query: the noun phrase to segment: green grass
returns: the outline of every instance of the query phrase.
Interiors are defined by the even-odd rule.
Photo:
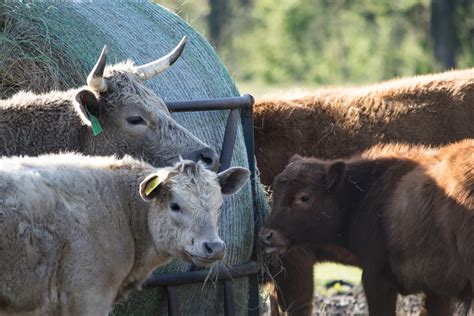
[[[331,263],[324,263],[322,264],[317,264],[314,269],[315,291],[318,293],[325,294],[326,290],[324,286],[327,283],[334,280],[343,280],[350,283],[354,285],[359,285],[361,281],[361,271],[359,268],[347,266]]]

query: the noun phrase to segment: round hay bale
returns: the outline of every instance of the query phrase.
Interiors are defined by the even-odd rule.
[[[51,1],[17,3],[8,1],[0,3],[0,27],[2,31],[0,39],[0,92],[3,99],[23,89],[38,92],[81,86],[85,84],[87,74],[92,68],[104,44],[109,46],[109,64],[130,58],[139,65],[151,61],[172,49],[184,34],[190,38],[182,56],[170,70],[146,83],[166,101],[208,99],[235,96],[239,94],[229,74],[208,42],[177,16],[162,7],[146,1],[129,2],[115,1],[102,1],[94,3]],[[255,226],[253,214],[251,188],[248,184],[238,195],[227,199],[221,213],[220,232],[229,249],[223,264],[232,265],[250,261]],[[205,285],[199,284],[179,287],[181,310],[182,315],[198,315],[223,314],[223,300],[219,286],[209,280]],[[220,152],[228,111],[178,113],[172,115],[178,122]],[[166,314],[166,300],[162,288],[137,292],[126,302],[114,309],[114,314],[136,315]],[[256,308],[248,305],[248,278],[234,280],[237,314],[246,314],[249,308]],[[242,131],[239,126],[232,165],[248,166]],[[176,260],[169,265],[160,269],[155,273],[190,271],[190,265]],[[265,195],[258,185],[257,204],[262,217],[269,211]]]

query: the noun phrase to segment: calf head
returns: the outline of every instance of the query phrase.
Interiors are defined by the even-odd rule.
[[[168,165],[179,157],[196,161],[202,160],[209,169],[217,170],[218,164],[218,156],[214,151],[171,118],[170,114],[164,102],[150,89],[145,86],[143,82],[157,75],[167,69],[177,60],[184,48],[187,38],[183,38],[176,48],[167,55],[151,63],[137,67],[130,61],[106,67],[107,47],[104,48],[97,63],[89,75],[87,80],[88,86],[79,90],[75,97],[75,108],[85,125],[91,127],[84,130],[82,137],[83,152],[87,154],[102,155],[117,154],[121,156],[127,154],[143,159],[152,164],[158,166]]]
[[[182,161],[171,167],[161,169],[145,178],[140,185],[140,194],[143,199],[152,203],[152,209],[149,213],[148,225],[157,248],[164,244],[170,245],[168,251],[170,255],[179,257],[184,260],[200,266],[205,266],[223,258],[225,254],[225,244],[217,234],[219,210],[223,202],[223,196],[231,195],[239,191],[249,178],[250,173],[248,169],[237,167],[232,168],[217,174],[205,169],[203,163],[195,163],[191,161]]]
[[[295,155],[283,171],[275,179],[273,185],[273,195],[272,210],[267,221],[259,234],[259,238],[264,245],[267,253],[276,252],[282,254],[291,246],[307,243],[317,244],[335,241],[338,237],[338,232],[341,228],[343,216],[339,200],[341,184],[345,177],[345,163],[340,161],[332,162],[326,162],[313,158],[305,158]]]

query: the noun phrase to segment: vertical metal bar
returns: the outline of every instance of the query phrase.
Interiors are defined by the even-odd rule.
[[[229,112],[225,128],[224,137],[221,149],[220,162],[219,172],[223,171],[229,168],[233,154],[234,147],[237,133],[238,110],[234,109]],[[204,268],[197,267],[192,263],[190,270],[191,271],[203,270]]]
[[[233,151],[235,143],[237,131],[238,114],[238,110],[234,109],[230,111],[230,112],[227,120],[222,148],[221,152],[220,161],[221,166],[219,171],[223,171],[229,168],[233,154]]]
[[[234,289],[231,281],[230,280],[226,280],[222,283],[224,283],[224,315],[227,316],[234,316],[235,314],[235,306]]]
[[[241,116],[243,131],[244,140],[246,147],[248,159],[249,168],[251,172],[251,179],[253,187],[255,187],[255,172],[256,168],[255,163],[255,152],[254,143],[253,120],[253,108],[254,98],[250,95],[244,95],[249,98],[250,106],[242,109],[241,112]]]
[[[179,310],[179,305],[178,290],[176,286],[166,286],[167,293],[168,313],[169,316],[178,316],[180,315]]]
[[[241,116],[244,138],[247,151],[248,163],[251,174],[251,186],[253,199],[254,223],[254,234],[253,247],[251,256],[251,260],[257,261],[257,237],[258,233],[257,228],[260,220],[256,200],[256,181],[255,177],[256,175],[255,152],[254,143],[253,120],[253,108],[254,100],[251,95],[244,95],[249,98],[249,107],[245,108],[241,110]],[[259,315],[260,313],[259,285],[258,274],[249,276],[249,315]]]

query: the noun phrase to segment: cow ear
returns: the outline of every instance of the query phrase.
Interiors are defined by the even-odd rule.
[[[80,114],[81,118],[89,125],[91,125],[91,121],[90,114],[98,118],[103,111],[104,104],[98,100],[95,94],[89,90],[85,89],[78,92],[75,97],[76,108]]]
[[[303,159],[303,157],[298,154],[294,154],[290,159],[288,163],[289,164],[293,163],[299,160]]]
[[[142,199],[146,201],[150,201],[159,197],[161,192],[162,192],[167,180],[169,177],[169,172],[166,170],[159,170],[159,171],[149,175],[140,183],[139,188],[139,193]]]
[[[339,186],[343,181],[345,177],[346,169],[346,164],[342,161],[337,161],[330,164],[327,169],[326,180],[326,189],[329,191],[333,190],[338,188]]]
[[[244,185],[248,181],[250,177],[250,172],[248,169],[240,167],[232,167],[222,172],[218,173],[217,178],[223,195],[231,195],[237,193]]]

